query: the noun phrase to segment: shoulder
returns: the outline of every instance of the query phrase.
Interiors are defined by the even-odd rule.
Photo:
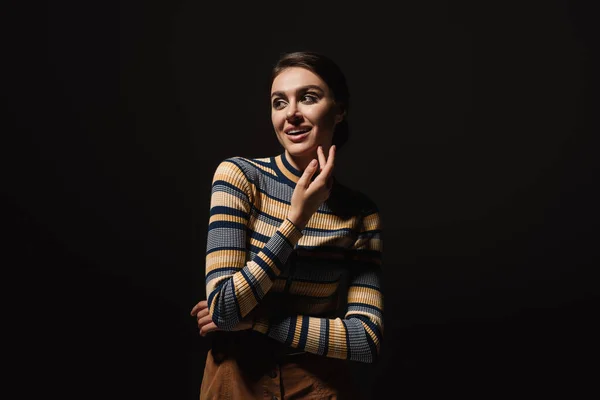
[[[246,169],[249,164],[249,159],[245,157],[239,156],[232,156],[221,160],[217,166],[217,170],[220,169],[234,168],[239,169]]]
[[[264,164],[269,162],[270,158],[266,157],[262,158],[252,158],[240,156],[233,156],[221,160],[218,164],[216,168],[215,174],[224,174],[227,176],[235,176],[242,177],[246,180],[252,183],[256,183],[260,165]]]

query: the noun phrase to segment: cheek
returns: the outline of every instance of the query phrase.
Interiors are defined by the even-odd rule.
[[[313,122],[323,129],[332,129],[334,124],[335,118],[334,113],[327,110],[323,110],[320,112],[312,114]]]
[[[283,118],[279,115],[276,113],[272,113],[271,116],[272,123],[273,125],[276,129],[280,129],[282,127],[283,123]]]

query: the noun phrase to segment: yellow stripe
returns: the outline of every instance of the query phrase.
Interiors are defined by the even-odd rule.
[[[254,277],[258,279],[258,283],[263,293],[267,293],[271,288],[273,283],[272,283],[271,279],[260,279],[261,276],[264,276],[265,272],[259,265],[252,261],[248,263],[248,270]]]
[[[258,257],[266,263],[273,271],[276,275],[279,275],[281,272],[277,266],[275,265],[274,261],[267,257],[263,252],[259,252],[257,255],[257,257]]]
[[[267,214],[278,219],[282,220],[286,218],[290,207],[290,205],[276,199],[271,198],[266,195],[260,191],[257,195],[257,203],[262,211]]]
[[[236,299],[237,298],[242,318],[249,314],[249,313],[257,304],[256,300],[252,291],[249,287],[249,285],[245,278],[241,274],[237,274],[233,276]]]
[[[229,193],[218,191],[212,194],[210,202],[210,208],[217,206],[225,206],[241,210],[247,213],[251,212],[250,211],[250,205],[246,201],[239,198]]]
[[[351,311],[353,312],[349,312],[343,317],[347,319],[355,315],[359,315],[364,316],[368,318],[376,324],[379,328],[382,333],[383,331],[383,324],[382,319],[377,317],[373,314],[367,312],[359,311]]]
[[[358,230],[359,226],[358,225],[360,221],[358,217],[354,216],[350,217],[344,217],[332,214],[328,214],[317,212],[312,217],[309,222],[310,226],[308,224],[307,227],[319,229],[347,229]]]
[[[226,260],[231,260],[233,266],[241,266],[245,265],[246,259],[246,249],[235,250],[229,249],[219,250],[212,252],[206,256],[206,263],[209,264]]]
[[[319,349],[319,342],[321,326],[321,318],[309,318],[308,335],[306,343],[305,350],[313,354],[317,354]]]
[[[328,351],[327,355],[334,358],[347,359],[346,338],[346,332],[343,323],[339,317],[335,319],[330,321],[330,326],[328,342]]]
[[[336,246],[344,249],[350,247],[354,244],[354,240],[351,237],[339,235],[333,236],[311,236],[309,232],[303,231],[306,232],[300,240],[299,245],[304,246]]]
[[[299,181],[299,177],[298,177],[294,174],[291,173],[285,166],[281,158],[281,155],[278,156],[274,158],[277,166],[282,173],[290,180],[296,183]]]
[[[353,286],[349,288],[348,295],[348,302],[353,302],[365,303],[376,307],[382,310],[383,306],[383,302],[382,293],[377,290],[369,288]]]
[[[295,348],[298,347],[299,340],[302,327],[302,317],[297,315],[296,319],[296,323],[293,340],[291,345]]]
[[[300,295],[304,295],[318,297],[327,297],[335,293],[335,292],[339,286],[339,282],[325,283],[301,282],[292,282],[289,291],[291,294]]]
[[[250,229],[253,231],[268,238],[272,237],[275,233],[276,230],[278,229],[279,225],[275,226],[267,223],[263,221],[255,220],[254,219]]]
[[[210,280],[206,285],[206,293],[210,295],[221,282],[230,278],[230,276],[223,276]],[[215,299],[215,301],[217,296],[218,298],[218,295],[216,295]]]
[[[363,224],[364,230],[372,230],[379,229],[380,227],[380,217],[379,213],[373,213],[363,218]]]
[[[234,222],[246,225],[247,221],[247,219],[243,217],[225,214],[215,214],[211,216],[209,220],[209,224],[220,221]]]
[[[378,348],[379,346],[379,337],[371,330],[369,326],[361,322],[362,324],[365,329],[365,330],[369,335],[376,345]]]

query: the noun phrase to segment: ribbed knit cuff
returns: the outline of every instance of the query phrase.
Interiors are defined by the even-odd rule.
[[[287,217],[283,222],[279,229],[282,234],[288,238],[291,242],[295,244],[300,238],[303,234],[301,230],[291,221]]]

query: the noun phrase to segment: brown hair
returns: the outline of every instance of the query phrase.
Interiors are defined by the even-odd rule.
[[[292,67],[299,67],[307,69],[320,76],[323,81],[328,85],[332,92],[335,100],[345,114],[343,120],[336,125],[333,138],[333,143],[339,150],[346,143],[349,137],[349,127],[347,119],[350,95],[345,76],[340,68],[334,61],[320,53],[305,51],[285,53],[279,58],[272,71],[271,82],[285,69]]]

